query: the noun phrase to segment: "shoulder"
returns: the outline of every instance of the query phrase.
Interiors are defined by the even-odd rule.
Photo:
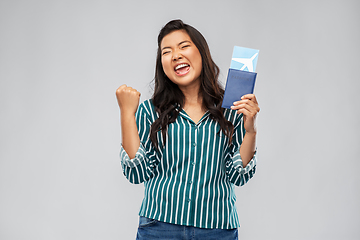
[[[153,110],[154,109],[156,108],[154,106],[151,99],[148,99],[143,102],[141,104],[140,102],[139,109],[143,109],[149,112]]]
[[[147,99],[139,105],[138,112],[139,114],[143,114],[147,115],[150,119],[155,119],[157,118],[157,114],[154,106],[151,99]]]
[[[236,110],[233,110],[225,108],[223,110],[223,114],[226,120],[230,121],[234,126],[235,128],[242,120],[243,116],[242,112],[241,114],[237,114]]]

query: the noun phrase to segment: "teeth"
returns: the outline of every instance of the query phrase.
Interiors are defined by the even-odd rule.
[[[175,70],[177,70],[183,67],[185,67],[189,65],[187,64],[179,64],[181,65],[177,65],[175,68]]]

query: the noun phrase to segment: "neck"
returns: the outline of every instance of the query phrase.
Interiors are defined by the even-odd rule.
[[[183,107],[185,111],[190,108],[194,109],[201,109],[202,111],[204,110],[203,103],[203,99],[202,95],[199,91],[199,89],[191,91],[183,91],[185,98],[184,106]]]
[[[196,84],[189,85],[187,86],[183,86],[179,85],[180,90],[183,92],[185,99],[185,105],[188,101],[190,103],[201,102],[202,104],[202,96],[200,93],[200,86],[199,82],[196,82]]]

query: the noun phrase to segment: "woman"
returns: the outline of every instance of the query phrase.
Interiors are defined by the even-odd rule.
[[[139,105],[140,93],[124,84],[117,89],[116,94],[121,113],[122,145],[120,155],[124,173],[130,182],[138,184],[144,182],[145,190],[144,198],[139,212],[140,218],[137,239],[237,239],[239,223],[235,203],[234,185],[243,185],[254,175],[256,164],[255,150],[256,134],[256,117],[259,109],[256,97],[252,94],[245,95],[232,105],[232,110],[220,108],[224,92],[218,81],[219,69],[212,59],[205,39],[196,29],[177,19],[166,24],[159,33],[155,78],[155,87],[153,97]]]

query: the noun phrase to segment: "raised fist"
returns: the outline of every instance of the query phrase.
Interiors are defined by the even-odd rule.
[[[119,107],[122,114],[135,114],[139,104],[141,94],[137,90],[130,87],[124,84],[119,87],[116,91],[116,95]]]

